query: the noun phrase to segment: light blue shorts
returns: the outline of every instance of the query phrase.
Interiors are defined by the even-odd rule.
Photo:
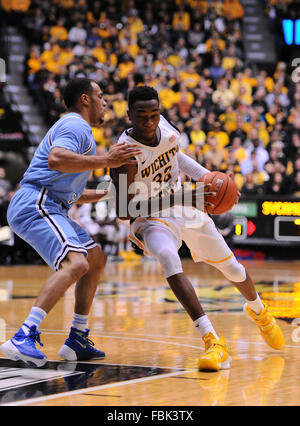
[[[39,188],[33,185],[25,184],[16,192],[9,205],[7,216],[8,222],[14,233],[31,245],[54,271],[58,270],[62,261],[69,251],[81,252],[87,257],[88,251],[97,245],[82,227],[68,217],[68,209],[58,202],[53,199],[46,188]]]

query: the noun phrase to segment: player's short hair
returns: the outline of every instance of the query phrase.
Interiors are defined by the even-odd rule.
[[[63,90],[63,99],[65,104],[68,109],[73,107],[76,105],[78,100],[82,94],[86,94],[90,96],[92,93],[93,87],[92,89],[92,84],[93,80],[86,78],[75,78],[71,80],[70,80]]]
[[[158,101],[159,103],[159,98],[158,93],[154,88],[147,86],[138,86],[133,89],[133,90],[129,92],[128,100],[128,104],[129,110],[131,110],[136,102],[139,101],[145,101],[154,99]]]

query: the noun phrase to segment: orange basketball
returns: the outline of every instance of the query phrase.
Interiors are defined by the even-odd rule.
[[[206,210],[209,214],[213,214],[218,215],[230,211],[236,202],[238,195],[238,190],[233,180],[227,175],[221,172],[216,171],[205,174],[200,180],[200,182],[204,182],[204,184],[211,184],[209,192],[215,192],[217,193],[216,197],[210,196],[205,196],[205,201],[208,202],[215,204],[213,207],[207,206]]]

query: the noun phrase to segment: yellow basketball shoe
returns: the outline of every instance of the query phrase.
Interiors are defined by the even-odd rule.
[[[264,308],[260,314],[256,314],[248,305],[246,302],[244,306],[244,311],[248,317],[254,321],[258,327],[262,336],[265,340],[268,345],[274,349],[279,350],[284,346],[285,342],[284,337],[281,330],[272,314],[268,311],[268,307],[264,302]]]
[[[200,358],[198,362],[198,366],[199,370],[210,371],[218,371],[222,369],[226,369],[230,368],[231,357],[228,352],[228,346],[226,340],[222,337],[218,339],[210,332],[202,337],[205,344],[205,353]]]

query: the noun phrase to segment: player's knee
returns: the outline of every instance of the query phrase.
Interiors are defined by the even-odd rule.
[[[71,274],[73,278],[74,281],[78,281],[81,278],[88,273],[89,269],[90,269],[88,261],[84,258],[78,260],[72,264],[71,269]]]
[[[97,271],[101,272],[104,268],[107,262],[107,257],[105,253],[101,250],[99,246],[97,246],[88,252],[88,260],[90,268],[90,270]]]
[[[161,263],[168,264],[172,263],[172,259],[174,258],[174,252],[172,249],[165,247],[161,247],[163,248],[158,248],[156,253],[157,257]]]
[[[221,269],[226,278],[232,282],[241,282],[245,281],[246,277],[246,271],[243,265],[242,265],[235,259],[228,264],[224,264]]]
[[[182,267],[180,258],[178,254],[178,253],[173,250],[168,248],[164,248],[164,250],[161,250],[158,258],[162,267],[164,275],[167,278],[176,274],[180,272],[182,272]]]

